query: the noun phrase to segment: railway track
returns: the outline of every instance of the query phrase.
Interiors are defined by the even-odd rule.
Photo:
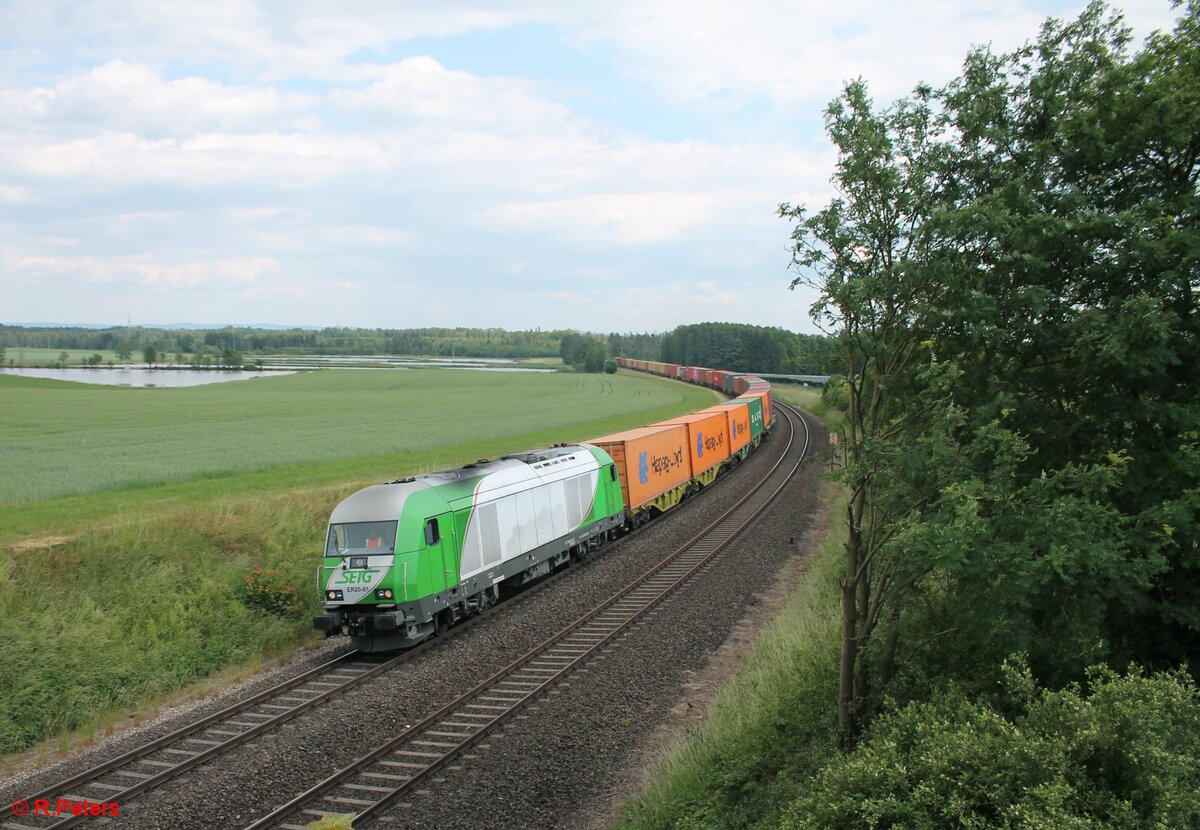
[[[4,830],[63,830],[93,817],[46,815],[41,813],[57,811],[57,801],[125,804],[137,796],[251,740],[395,667],[413,656],[412,652],[388,658],[354,652],[323,664],[137,748],[25,797],[30,812],[22,817],[14,814],[14,805],[5,805],[0,813]],[[49,802],[50,808],[44,811],[36,809],[39,801]]]
[[[275,827],[302,830],[307,823],[324,815],[354,813],[353,826],[361,827],[496,730],[603,649],[701,571],[772,503],[802,463],[809,444],[808,427],[795,409],[777,403],[786,418],[786,445],[769,473],[735,505],[641,577],[539,645],[444,706],[249,826],[246,830],[263,830]]]

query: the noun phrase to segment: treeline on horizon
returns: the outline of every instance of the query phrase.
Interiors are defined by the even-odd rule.
[[[212,329],[186,329],[127,326],[99,328],[0,326],[0,347],[6,347],[10,361],[16,358],[13,349],[36,348],[141,354],[150,346],[166,361],[173,355],[219,354],[231,350],[244,355],[405,355],[504,358],[561,357],[563,342],[583,336],[602,342],[607,356],[657,360],[749,372],[827,374],[833,366],[834,341],[824,336],[797,334],[778,328],[726,323],[703,323],[681,326],[668,333],[611,333],[606,335],[565,330],[508,331],[500,328],[440,327],[405,329],[326,328],[317,330],[228,327]]]

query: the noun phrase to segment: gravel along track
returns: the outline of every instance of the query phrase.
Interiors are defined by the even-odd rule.
[[[608,655],[598,659],[457,766],[446,772],[446,788],[433,781],[429,794],[392,807],[376,826],[474,827],[575,827],[607,812],[611,793],[628,774],[627,768],[656,726],[667,721],[692,673],[702,670],[710,657],[799,549],[792,543],[819,514],[819,469],[811,463],[764,517],[724,553],[720,562],[664,603],[648,622],[632,630]],[[125,806],[117,820],[91,819],[88,824],[141,828],[240,828],[384,740],[531,648],[647,569],[677,543],[737,499],[750,480],[770,466],[771,443],[712,488],[539,593],[498,612],[490,620],[443,643],[399,669]],[[63,778],[70,768],[46,772],[37,778]],[[812,452],[822,447],[825,438],[814,428]],[[115,754],[123,749],[103,747],[88,755]],[[330,658],[330,647],[302,663]],[[226,696],[205,706],[229,705]],[[179,724],[163,723],[162,732]]]
[[[811,462],[765,515],[724,552],[719,562],[678,591],[604,655],[588,664],[493,738],[420,796],[392,806],[372,827],[423,828],[579,828],[600,826],[613,813],[613,793],[626,787],[633,766],[644,759],[657,730],[671,719],[671,711],[688,697],[686,688],[695,675],[704,673],[712,657],[766,592],[770,592],[788,562],[807,553],[792,541],[801,539],[811,523],[823,523],[819,466]],[[815,450],[824,445],[824,438],[810,418]]]

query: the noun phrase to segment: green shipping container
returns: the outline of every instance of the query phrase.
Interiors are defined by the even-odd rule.
[[[738,398],[718,405],[722,406],[739,405],[743,404],[748,405],[750,410],[750,417],[751,439],[756,439],[761,435],[764,429],[764,423],[761,397],[746,397]]]

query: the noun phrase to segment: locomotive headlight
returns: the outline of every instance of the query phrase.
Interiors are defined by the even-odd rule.
[[[382,600],[393,600],[394,594],[392,589],[376,589],[375,594],[376,598]]]
[[[333,601],[343,601],[343,592],[340,590],[328,590],[326,594],[327,599]]]

